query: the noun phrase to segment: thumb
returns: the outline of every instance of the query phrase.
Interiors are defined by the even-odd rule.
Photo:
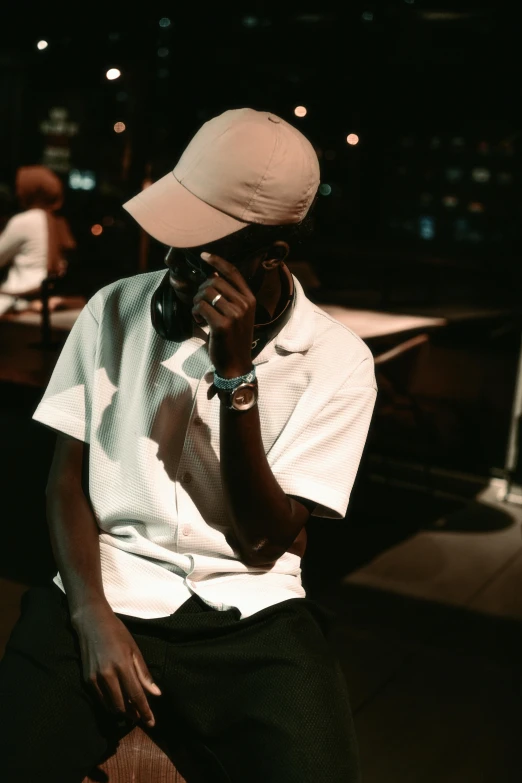
[[[155,695],[161,695],[161,692],[159,688],[153,681],[153,679],[147,667],[140,654],[139,656],[135,653],[133,653],[133,660],[137,674],[141,684],[148,690]]]

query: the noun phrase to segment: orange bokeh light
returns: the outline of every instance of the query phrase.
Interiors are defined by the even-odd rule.
[[[126,130],[126,125],[122,122],[116,122],[114,125],[114,130],[116,133],[120,133]]]
[[[103,227],[99,224],[94,224],[91,228],[91,233],[96,236],[100,236],[103,231]]]
[[[356,145],[359,141],[359,137],[355,134],[352,133],[347,136],[347,143],[351,145]]]
[[[306,107],[302,106],[297,106],[294,110],[294,114],[299,117],[303,117],[307,115],[307,111]]]

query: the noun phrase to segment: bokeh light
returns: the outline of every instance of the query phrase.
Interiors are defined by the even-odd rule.
[[[37,44],[37,48],[40,50],[43,50],[47,48],[48,46],[48,42],[44,40],[40,40]]]
[[[93,190],[96,186],[96,177],[94,171],[86,170],[71,169],[69,173],[68,183],[70,188],[74,190],[87,190],[85,191]]]
[[[114,125],[114,131],[117,133],[121,133],[125,131],[126,129],[126,125],[122,122],[116,122]]]
[[[356,145],[359,141],[359,136],[353,133],[350,133],[347,137],[347,143],[351,145]]]
[[[328,184],[324,183],[320,185],[319,189],[319,193],[322,195],[327,196],[331,194],[332,190],[331,186]]]
[[[94,236],[98,236],[102,234],[103,230],[103,227],[99,224],[94,224],[91,228],[91,232]]]
[[[306,116],[307,112],[307,111],[306,107],[302,106],[297,106],[294,110],[294,114],[298,117],[302,117]]]
[[[423,239],[430,240],[435,237],[435,221],[433,216],[420,216],[418,222],[418,228],[419,236]]]
[[[458,198],[452,195],[448,195],[443,197],[442,201],[444,205],[445,206],[451,208],[455,207],[457,206],[459,201]]]
[[[486,168],[477,167],[472,169],[472,179],[477,182],[488,182],[491,176],[490,170]]]
[[[120,77],[121,73],[119,69],[115,68],[110,68],[106,73],[106,78],[109,80],[114,80]]]
[[[169,49],[166,47],[160,47],[157,51],[158,56],[162,58],[167,57],[169,54]]]
[[[163,28],[166,28],[170,26],[171,24],[171,20],[168,18],[164,17],[159,20],[159,26]]]

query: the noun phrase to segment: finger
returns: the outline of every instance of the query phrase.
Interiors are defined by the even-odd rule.
[[[126,714],[129,720],[135,723],[140,720],[140,715],[133,702],[128,699],[126,701]]]
[[[133,660],[137,675],[140,682],[145,688],[155,695],[161,695],[161,690],[154,682],[152,677],[140,653],[133,652]]]
[[[232,303],[239,304],[245,301],[245,296],[236,288],[230,283],[223,278],[219,277],[215,277],[208,280],[200,286],[193,299],[194,303],[203,300],[211,302],[216,295],[220,293],[222,297],[221,301],[226,300]]]
[[[247,312],[244,303],[237,301],[230,301],[222,295],[213,306],[212,304],[217,294],[210,290],[206,297],[194,298],[194,312],[199,312],[201,316],[206,317],[207,312],[213,311],[217,314],[218,318],[216,322],[219,326],[219,316],[233,319],[240,318],[244,312]],[[205,305],[211,309],[205,311]]]
[[[134,669],[130,667],[120,673],[120,677],[122,688],[125,694],[126,700],[131,702],[134,709],[138,711],[139,717],[143,720],[146,725],[151,727],[155,725],[155,719],[142,686],[137,677]]]
[[[219,312],[216,307],[213,307],[210,303],[205,300],[200,300],[192,309],[192,315],[200,315],[212,329],[220,328],[226,321],[226,315]],[[222,301],[219,300],[217,304]]]
[[[90,682],[91,686],[99,700],[102,704],[107,710],[112,712],[113,710],[112,706],[109,702],[105,695],[100,688],[97,682],[91,680]]]
[[[199,313],[200,305],[199,301],[193,307],[191,311],[191,313],[196,323],[200,324],[200,325],[208,323],[201,313]]]
[[[225,278],[238,290],[245,295],[251,294],[251,291],[247,284],[245,279],[237,267],[219,256],[205,252],[200,254],[203,260],[217,270],[221,277]]]
[[[114,675],[109,676],[99,674],[97,678],[98,685],[105,697],[105,701],[110,711],[117,713],[126,713],[126,708],[122,692],[118,678]]]

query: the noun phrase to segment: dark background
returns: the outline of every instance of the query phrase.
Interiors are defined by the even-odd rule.
[[[518,44],[520,11],[499,3],[430,2],[397,0],[385,3],[315,4],[314,8],[284,3],[220,4],[219,8],[188,4],[141,5],[133,12],[98,6],[61,13],[12,8],[0,33],[2,50],[0,153],[0,181],[11,184],[17,165],[42,162],[47,140],[39,128],[53,107],[64,107],[79,131],[70,141],[70,168],[95,172],[96,188],[91,191],[69,191],[66,208],[91,269],[102,264],[107,277],[137,266],[136,229],[120,205],[140,189],[147,175],[155,179],[172,169],[189,140],[205,120],[227,109],[245,106],[275,112],[301,129],[319,151],[323,181],[332,191],[318,202],[316,239],[322,253],[314,258],[328,283],[344,283],[359,275],[360,259],[400,251],[404,262],[413,254],[416,265],[443,263],[445,284],[452,285],[447,265],[466,270],[468,287],[487,300],[513,298],[512,281],[519,282],[520,218],[520,48]],[[99,237],[92,237],[90,226],[114,218]],[[123,75],[113,82],[104,78],[108,67],[118,67]],[[309,113],[302,119],[294,115],[296,105],[305,105]],[[473,179],[475,169],[487,170],[485,183]],[[116,121],[125,122],[126,131],[117,135],[112,129]],[[345,143],[350,132],[361,138],[355,147]],[[35,46],[42,38],[50,44],[41,52]],[[167,17],[171,25],[160,28],[159,19]],[[463,287],[458,273],[453,284]],[[448,207],[447,197],[459,200]]]
[[[337,611],[336,645],[349,688],[362,755],[363,777],[370,783],[394,783],[408,780],[511,783],[520,779],[517,736],[520,725],[520,506],[493,501],[492,477],[503,477],[521,335],[521,4],[411,0],[295,3],[279,2],[73,4],[63,13],[40,4],[11,3],[3,9],[0,40],[0,225],[19,208],[13,198],[14,175],[20,165],[54,162],[67,185],[74,170],[95,178],[92,191],[67,187],[64,208],[78,243],[61,292],[87,297],[117,278],[161,267],[165,248],[144,236],[121,205],[150,180],[169,172],[202,122],[228,109],[247,107],[275,112],[303,131],[317,149],[323,175],[313,237],[291,253],[292,269],[313,301],[370,311],[369,320],[383,312],[442,316],[448,323],[421,346],[376,367],[380,394],[345,520],[309,519],[308,548],[302,563],[305,592]],[[46,525],[45,490],[56,434],[30,419],[43,393],[43,385],[24,383],[35,367],[49,374],[58,353],[38,348],[39,327],[0,321],[0,426],[5,450],[0,482],[4,525],[0,561],[0,652],[19,614],[19,598],[28,585],[49,584],[56,571]],[[344,579],[386,553],[389,590]],[[41,126],[57,108],[78,128],[74,136],[42,134]],[[376,359],[408,335],[366,340]],[[121,69],[121,78],[109,82],[104,75],[111,66]],[[486,613],[473,609],[487,592]],[[299,104],[309,110],[303,119],[293,113]],[[356,146],[345,143],[350,132],[360,136]],[[411,588],[404,596],[394,590],[398,583]],[[124,133],[113,132],[116,121],[127,125]],[[20,382],[14,366],[28,370]]]
[[[79,245],[65,285],[68,290],[88,297],[107,282],[148,269],[161,269],[165,249],[153,239],[146,241],[121,204],[140,190],[146,178],[155,180],[172,169],[192,136],[206,120],[230,108],[249,107],[275,112],[299,128],[315,145],[321,164],[321,194],[314,213],[315,233],[290,258],[308,263],[320,284],[308,293],[314,300],[373,310],[447,317],[450,327],[434,334],[415,362],[390,368],[403,395],[402,407],[382,389],[369,443],[378,454],[487,476],[503,473],[520,340],[521,241],[520,50],[520,8],[498,3],[393,0],[385,3],[343,3],[141,4],[134,10],[111,6],[72,7],[65,13],[15,6],[0,29],[0,185],[4,218],[18,209],[11,196],[17,166],[55,161],[67,185],[73,171],[90,172],[96,187],[87,191],[68,187],[64,209]],[[40,128],[55,108],[66,110],[65,122],[77,125],[75,136],[47,135]],[[109,82],[104,75],[111,66],[121,69],[121,78]],[[308,108],[305,118],[294,115],[299,104]],[[360,138],[356,146],[345,142],[351,132]],[[42,38],[50,45],[40,52],[35,44]],[[115,122],[125,122],[125,132],[115,133]],[[372,344],[375,355],[390,346]]]

